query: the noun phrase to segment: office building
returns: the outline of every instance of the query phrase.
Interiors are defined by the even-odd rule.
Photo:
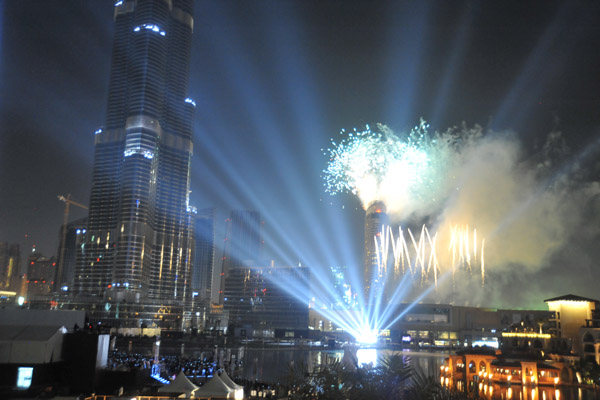
[[[0,291],[12,291],[17,292],[19,291],[20,273],[20,250],[18,244],[10,244],[6,242],[0,242]]]
[[[74,288],[75,294],[96,297],[98,302],[154,303],[158,305],[182,304],[191,298],[190,287],[193,241],[192,219],[189,209],[190,164],[192,153],[192,120],[195,104],[187,95],[193,22],[193,0],[123,0],[115,4],[115,29],[105,125],[95,133],[95,154],[87,231],[83,239],[84,249],[78,260]]]
[[[55,257],[48,258],[37,252],[33,252],[28,258],[27,273],[27,299],[31,300],[43,298],[50,295],[54,288],[54,281],[56,276],[57,264]]]
[[[302,336],[308,328],[308,303],[309,297],[308,284],[310,277],[308,267],[271,267],[238,267],[230,270],[224,289],[224,309],[228,311],[230,328],[234,329],[234,335],[245,337],[275,337],[280,330],[284,332],[282,336],[291,338],[300,337],[293,332],[298,330]],[[291,294],[289,288],[292,284],[295,292]]]
[[[244,267],[260,265],[260,254],[262,246],[261,225],[260,215],[257,211],[237,210],[231,212],[230,218],[226,219],[226,235],[224,241],[224,248],[222,260],[222,267],[219,297],[219,303],[223,305],[223,292],[228,279],[236,280],[241,278],[235,270]]]
[[[211,298],[215,249],[215,208],[200,209],[195,216],[195,242],[194,257],[192,277],[192,288],[198,300],[209,303]]]
[[[62,226],[59,235],[60,239],[58,251],[56,284],[55,286],[56,290],[66,292],[72,289],[74,281],[77,256],[78,251],[81,250],[82,239],[87,231],[87,218],[82,218]]]

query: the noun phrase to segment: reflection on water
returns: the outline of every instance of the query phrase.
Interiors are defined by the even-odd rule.
[[[373,364],[371,365],[376,366],[378,358],[377,349],[358,349],[356,354],[358,363],[360,365]]]
[[[496,384],[491,385],[480,383],[475,387],[471,387],[472,391],[474,389],[480,397],[495,400],[505,399],[524,400],[586,400],[597,399],[598,395],[594,391],[575,387],[562,387],[558,388],[549,386],[531,386]],[[461,382],[457,382],[458,386],[463,387]]]
[[[278,349],[246,349],[241,374],[243,378],[265,382],[282,382],[292,366],[306,365],[310,371],[318,365],[325,365],[344,359],[344,350],[324,351],[320,350]],[[466,388],[466,390],[475,391],[480,397],[495,400],[505,399],[524,400],[585,400],[600,399],[594,391],[573,387],[532,386],[526,385],[487,384],[481,383],[475,385],[471,382]],[[445,386],[454,386],[459,390],[465,390],[465,385],[462,381],[454,382],[449,378],[439,378],[439,371],[444,359],[449,355],[445,353],[403,352],[394,352],[389,350],[359,349],[356,355],[359,363],[371,362],[375,364],[377,359],[391,353],[402,354],[412,366],[421,370],[428,376],[433,376],[441,380],[441,384]]]

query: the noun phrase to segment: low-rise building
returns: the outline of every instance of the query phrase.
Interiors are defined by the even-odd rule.
[[[548,327],[548,323],[553,317],[553,313],[548,311],[534,310],[513,310],[457,306],[446,304],[417,304],[407,303],[399,305],[395,311],[392,320],[397,319],[386,329],[378,332],[380,338],[393,344],[401,344],[405,346],[418,348],[437,347],[443,348],[479,346],[487,345],[498,348],[502,340],[502,331],[509,331],[511,326],[523,323],[528,326]],[[342,330],[335,322],[336,318],[328,318],[324,316],[339,313],[341,320],[356,310],[327,310],[311,309],[309,316],[309,328],[326,332],[333,332]]]

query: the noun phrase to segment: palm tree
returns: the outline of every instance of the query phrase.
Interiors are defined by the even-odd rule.
[[[377,400],[388,400],[403,399],[402,394],[411,375],[411,369],[399,355],[391,355],[382,359],[378,366],[368,365],[351,365],[338,361],[319,368],[309,374],[307,365],[293,366],[285,380],[290,394],[290,399],[305,399],[358,400],[367,398]]]
[[[310,399],[329,400],[361,400],[365,399],[382,400],[461,400],[470,399],[469,395],[453,389],[444,388],[435,378],[426,376],[423,372],[417,371],[409,365],[403,357],[393,353],[381,359],[376,367],[371,364],[363,365],[349,364],[338,361],[309,372],[306,364],[292,366],[288,374],[284,379],[290,400]]]

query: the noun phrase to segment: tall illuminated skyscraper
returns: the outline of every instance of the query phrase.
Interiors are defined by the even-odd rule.
[[[95,154],[88,226],[77,265],[74,291],[80,295],[90,295],[106,301],[134,303],[179,304],[189,299],[193,240],[193,221],[189,206],[190,164],[192,153],[192,120],[195,104],[187,95],[193,25],[193,0],[125,0],[116,2],[114,16],[115,28],[105,126],[95,133]]]
[[[366,211],[365,220],[364,247],[364,289],[365,299],[368,303],[373,285],[377,279],[378,262],[377,259],[377,247],[375,243],[375,237],[381,234],[382,226],[389,226],[389,221],[385,204],[379,201],[375,201],[369,205]]]

